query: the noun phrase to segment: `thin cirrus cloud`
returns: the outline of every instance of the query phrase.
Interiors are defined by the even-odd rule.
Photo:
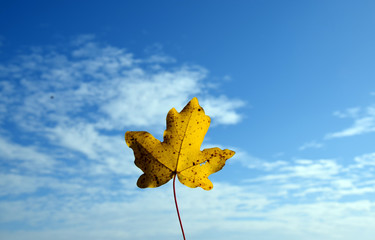
[[[174,66],[168,69],[164,69],[161,65],[172,61],[167,57],[154,55],[145,59],[138,59],[123,49],[111,46],[102,46],[93,40],[91,36],[83,36],[75,40],[71,50],[64,53],[55,51],[47,52],[43,49],[36,49],[34,52],[17,57],[12,64],[0,66],[3,78],[18,80],[23,90],[22,92],[16,91],[10,81],[2,84],[3,93],[7,96],[18,97],[18,103],[25,102],[17,108],[18,121],[26,115],[33,118],[42,116],[53,122],[69,122],[64,116],[71,114],[82,116],[91,120],[95,119],[95,126],[104,129],[120,129],[125,126],[144,126],[164,124],[162,116],[173,106],[179,108],[183,107],[192,96],[200,96],[202,104],[208,114],[213,116],[218,124],[235,124],[241,120],[241,116],[236,110],[244,105],[243,101],[224,97],[214,97],[204,89],[210,86],[204,82],[208,71],[198,66]],[[2,104],[0,108],[3,112],[8,106]],[[224,105],[223,109],[217,110],[220,104]],[[2,102],[11,101],[10,97]]]
[[[317,149],[318,148],[322,148],[323,146],[323,144],[315,141],[312,141],[305,143],[301,146],[299,148],[300,151],[307,150],[305,149],[313,148]]]
[[[165,124],[165,115],[173,106],[180,110],[194,95],[198,97],[207,114],[211,116],[215,124],[237,124],[242,118],[238,110],[244,105],[243,101],[225,96],[216,97],[207,80],[208,71],[200,66],[178,65],[173,58],[160,54],[156,54],[140,59],[123,49],[109,45],[105,46],[96,41],[94,36],[86,35],[74,39],[63,51],[54,47],[44,48],[34,48],[27,52],[16,56],[5,64],[0,64],[0,149],[2,153],[0,163],[4,167],[0,174],[2,194],[0,205],[0,223],[11,225],[22,222],[22,226],[32,227],[36,231],[22,233],[0,230],[0,235],[5,238],[51,239],[55,236],[68,236],[74,239],[125,239],[139,239],[150,238],[156,234],[176,237],[179,233],[176,227],[171,231],[161,231],[163,222],[149,218],[150,231],[146,234],[142,229],[143,225],[135,225],[134,222],[144,222],[145,206],[149,206],[149,212],[162,219],[168,219],[173,209],[173,202],[165,205],[166,199],[171,202],[170,193],[160,189],[159,201],[155,202],[155,195],[152,191],[141,198],[136,194],[135,183],[140,171],[133,164],[134,157],[124,142],[123,135],[127,128],[163,128]],[[86,229],[95,229],[97,225],[104,226],[91,235],[87,233]],[[166,211],[161,206],[169,206]],[[121,205],[116,201],[121,198]],[[155,203],[160,206],[155,210]]]
[[[39,48],[18,56],[12,61],[0,67],[0,120],[1,128],[0,135],[1,165],[5,166],[0,174],[2,194],[0,205],[0,223],[16,231],[0,229],[0,236],[5,239],[91,239],[151,239],[157,236],[161,239],[176,239],[180,237],[178,222],[170,220],[176,217],[171,189],[166,186],[140,193],[135,184],[140,172],[133,164],[132,152],[124,144],[123,134],[127,128],[163,128],[165,124],[165,115],[171,107],[182,108],[191,97],[198,96],[207,114],[212,116],[214,124],[236,124],[243,118],[238,109],[245,105],[243,101],[211,93],[207,79],[208,71],[200,66],[177,65],[175,60],[162,54],[154,54],[141,60],[125,50],[114,46],[105,46],[96,41],[94,36],[86,35],[73,40],[67,51]],[[363,229],[367,230],[370,236],[375,236],[374,217],[375,204],[367,199],[374,194],[374,180],[375,152],[357,156],[347,165],[336,159],[300,159],[284,160],[280,154],[277,161],[267,161],[236,149],[237,155],[228,164],[240,164],[239,172],[246,168],[249,179],[243,182],[218,181],[211,192],[197,191],[178,185],[179,203],[183,209],[184,225],[192,239],[227,239],[227,232],[235,239],[247,239],[250,233],[255,239],[352,239],[360,235]],[[362,110],[345,113],[356,119],[370,116],[370,112]]]
[[[237,110],[244,105],[243,101],[222,96],[216,97],[209,93],[209,84],[206,80],[207,70],[199,66],[176,65],[173,58],[160,54],[154,54],[143,59],[136,58],[124,49],[98,43],[93,35],[83,35],[73,40],[64,52],[51,48],[34,48],[30,52],[18,55],[8,63],[1,65],[0,106],[3,136],[10,134],[6,130],[10,126],[21,131],[25,131],[40,138],[33,147],[30,141],[24,146],[26,152],[32,149],[36,150],[41,148],[40,140],[44,139],[51,146],[62,149],[69,149],[76,153],[97,161],[101,168],[95,168],[102,173],[104,166],[110,166],[113,171],[124,170],[129,167],[119,163],[114,163],[114,159],[122,159],[124,155],[124,141],[113,135],[113,131],[124,131],[128,128],[163,128],[165,124],[165,115],[173,106],[179,110],[194,96],[198,96],[207,114],[211,115],[215,124],[236,124],[243,118]],[[9,146],[13,139],[3,137]],[[17,151],[13,151],[13,159]]]
[[[375,175],[374,173],[375,165],[375,153],[369,153],[356,156],[347,164],[342,163],[336,159],[303,159],[299,158],[288,161],[282,160],[270,161],[248,156],[242,151],[238,151],[241,158],[236,161],[252,171],[255,177],[245,180],[246,183],[257,189],[255,192],[261,192],[266,189],[264,193],[270,199],[281,196],[290,198],[291,197],[302,200],[313,199],[320,201],[333,199],[338,200],[346,196],[357,197],[360,199],[367,194],[371,194],[375,193],[375,188],[373,187]],[[261,184],[262,188],[256,188],[257,184]]]
[[[148,127],[152,129],[165,127],[165,114],[174,106],[179,110],[194,96],[198,96],[206,110],[217,124],[237,124],[241,119],[238,109],[245,104],[241,101],[224,96],[216,97],[209,93],[210,89],[206,79],[208,71],[200,66],[176,65],[173,58],[160,54],[154,54],[143,59],[135,58],[132,54],[121,48],[99,44],[92,35],[83,35],[73,40],[61,51],[53,47],[45,48],[34,48],[27,52],[16,56],[5,64],[0,64],[0,125],[0,149],[2,153],[1,164],[7,167],[9,173],[0,177],[8,187],[7,192],[14,190],[15,194],[24,192],[37,194],[40,189],[50,189],[58,191],[55,187],[60,181],[66,182],[65,188],[75,190],[80,183],[90,194],[94,192],[93,183],[108,189],[108,176],[118,175],[126,177],[120,183],[131,177],[133,186],[139,171],[132,163],[133,156],[130,150],[126,148],[123,137],[126,128]],[[43,184],[22,185],[24,181],[31,183],[49,183]],[[220,104],[225,105],[222,110],[217,109]],[[50,176],[46,182],[41,176]],[[69,183],[78,178],[77,183]]]
[[[3,158],[11,160],[10,165],[16,166],[24,171],[33,171],[37,170],[43,173],[49,172],[57,165],[57,161],[50,155],[42,152],[34,146],[24,146],[16,143],[12,143],[7,139],[0,136],[0,151]]]
[[[344,111],[338,111],[334,112],[334,115],[340,118],[350,118],[354,121],[351,126],[340,131],[330,133],[325,136],[325,139],[339,138],[353,136],[367,133],[375,131],[375,106],[369,106],[365,108],[350,108]]]
[[[250,206],[243,205],[244,209],[252,209],[243,212],[245,216],[239,216],[237,211],[233,213],[238,222],[241,218],[245,227],[254,226],[254,232],[266,225],[270,229],[281,227],[286,231],[275,230],[281,238],[289,239],[284,234],[293,232],[293,239],[314,239],[317,235],[321,239],[351,239],[363,229],[372,229],[369,224],[362,221],[358,224],[358,219],[366,219],[375,224],[372,212],[375,208],[375,204],[369,200],[373,198],[375,192],[374,179],[375,153],[370,153],[357,156],[346,164],[337,159],[301,159],[268,161],[251,156],[242,151],[237,151],[241,158],[234,161],[249,169],[249,179],[245,180],[243,187],[246,191],[262,197],[264,205],[258,209]],[[338,225],[345,226],[345,232],[336,233]],[[262,233],[265,239],[274,239],[278,237]],[[235,228],[240,226],[228,221]]]

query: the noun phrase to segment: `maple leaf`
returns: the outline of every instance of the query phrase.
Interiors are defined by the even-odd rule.
[[[145,173],[138,178],[137,186],[141,188],[154,187],[158,187],[168,182],[176,174],[181,183],[191,188],[200,187],[206,190],[211,190],[213,185],[208,176],[222,169],[225,164],[226,160],[233,156],[235,152],[227,149],[223,150],[219,148],[211,148],[201,151],[200,148],[210,124],[210,117],[205,114],[203,109],[199,104],[197,98],[193,98],[184,108],[179,114],[173,107],[168,113],[167,118],[167,127],[164,133],[164,141],[162,142],[155,138],[150,133],[143,131],[128,131],[125,135],[125,139],[128,146],[133,149],[135,157],[135,165]]]

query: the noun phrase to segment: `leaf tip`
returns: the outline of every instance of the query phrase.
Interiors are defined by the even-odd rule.
[[[194,99],[193,97],[187,105],[190,105],[194,108],[200,108],[199,102],[197,98],[198,97],[194,97]]]
[[[190,102],[194,103],[195,104],[199,104],[197,97],[193,97]]]

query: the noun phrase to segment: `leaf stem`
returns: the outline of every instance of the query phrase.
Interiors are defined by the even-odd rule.
[[[184,240],[186,240],[184,232],[182,223],[178,207],[176,194],[175,185],[176,175],[178,174],[175,174],[173,180],[173,190],[175,203],[178,217],[182,233],[183,237]]]

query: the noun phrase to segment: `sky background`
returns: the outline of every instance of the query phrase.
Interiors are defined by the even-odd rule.
[[[187,239],[332,240],[373,239],[375,230],[375,1],[260,1],[166,1],[7,1],[1,0],[0,8],[0,238],[10,240],[65,240],[70,239],[91,240],[150,239],[163,240],[182,239],[173,199],[171,182],[154,189],[138,189],[135,184],[141,172],[134,164],[133,152],[124,144],[125,131],[148,131],[161,141],[168,110],[174,107],[179,111],[195,96],[213,121],[201,149],[216,146],[233,150],[237,152],[221,171],[210,176],[214,186],[213,190],[192,189],[177,183],[177,194]]]

